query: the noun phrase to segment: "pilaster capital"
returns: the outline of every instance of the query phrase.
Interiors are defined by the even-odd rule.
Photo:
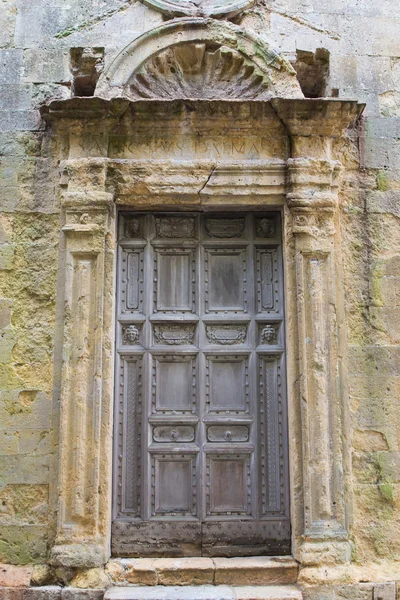
[[[341,165],[339,161],[323,159],[307,158],[293,158],[288,160],[288,173],[289,191],[287,195],[287,203],[293,215],[293,234],[305,234],[314,238],[325,238],[335,234],[334,217],[338,204],[338,180],[341,169]]]

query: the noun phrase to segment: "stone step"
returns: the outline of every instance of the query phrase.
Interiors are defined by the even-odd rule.
[[[188,558],[166,559],[161,558],[127,559],[116,559],[108,563],[108,572],[114,585],[118,586],[132,584],[148,586],[162,585],[166,586],[187,585],[208,585],[206,584],[241,586],[289,585],[297,583],[298,565],[291,557],[256,557],[234,558],[200,558]]]
[[[202,585],[200,586],[143,586],[117,587],[109,588],[105,594],[104,600],[302,600],[302,593],[296,586],[238,586],[216,585]]]

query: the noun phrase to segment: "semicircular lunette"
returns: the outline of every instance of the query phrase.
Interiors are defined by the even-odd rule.
[[[122,50],[101,76],[94,95],[109,99],[117,97],[160,99],[268,99],[272,97],[304,98],[294,70],[288,61],[271,47],[268,41],[252,32],[229,22],[222,22],[212,19],[182,17],[169,21],[137,38]]]
[[[235,99],[239,98],[246,99],[258,98],[265,99],[273,95],[271,83],[267,75],[260,70],[256,65],[237,50],[221,45],[203,42],[178,44],[163,50],[141,65],[129,82],[129,95],[135,98],[155,98],[175,99],[180,98],[203,99]]]

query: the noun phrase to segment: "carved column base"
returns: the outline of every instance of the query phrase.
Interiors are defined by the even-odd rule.
[[[73,544],[57,545],[52,548],[51,557],[50,561],[52,565],[73,568],[87,569],[104,565],[107,561],[108,556],[103,547],[97,544],[85,544]]]
[[[322,540],[305,540],[302,545],[300,551],[300,563],[304,566],[330,565],[341,564],[350,562],[352,549],[351,543],[347,540],[330,540],[326,538]]]

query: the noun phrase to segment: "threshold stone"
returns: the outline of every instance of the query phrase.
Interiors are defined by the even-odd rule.
[[[196,586],[148,586],[126,587],[117,587],[109,588],[104,596],[104,600],[302,600],[303,596],[300,590],[294,586],[280,586],[276,585],[266,586],[244,586],[232,587],[225,585],[198,585]]]

